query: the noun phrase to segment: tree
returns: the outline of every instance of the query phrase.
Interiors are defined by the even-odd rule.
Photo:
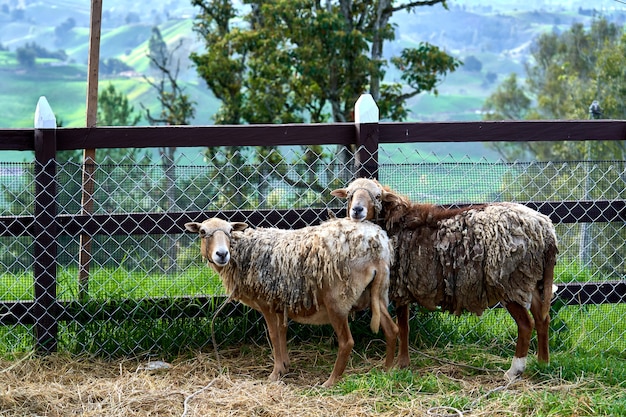
[[[493,94],[487,98],[483,106],[483,111],[487,114],[483,117],[487,120],[519,120],[524,119],[530,108],[531,101],[527,96],[523,88],[519,85],[516,73],[512,73],[498,86]]]
[[[57,26],[56,26],[54,30],[55,36],[59,39],[64,39],[71,31],[76,25],[76,22],[74,18],[70,17],[69,18]]]
[[[455,70],[461,63],[433,45],[421,43],[418,48],[407,48],[390,62],[401,71],[405,89],[401,83],[382,83],[388,62],[383,57],[383,44],[395,38],[393,27],[389,22],[394,13],[403,10],[412,11],[417,7],[437,4],[446,5],[445,0],[420,1],[401,3],[385,0],[375,2],[345,0],[321,2],[310,0],[249,1],[250,11],[240,16],[230,0],[191,0],[200,9],[195,28],[206,43],[206,53],[190,55],[199,73],[222,104],[216,123],[278,123],[307,118],[313,123],[330,121],[341,122],[352,120],[352,108],[360,94],[369,90],[380,107],[381,117],[401,120],[408,115],[404,105],[406,100],[424,91],[436,91],[436,86],[447,73]]]
[[[148,108],[142,105],[146,113],[146,118],[151,125],[188,125],[195,114],[194,103],[184,91],[184,87],[179,84],[178,77],[180,66],[179,60],[174,63],[174,54],[182,45],[182,41],[170,51],[166,45],[160,44],[163,40],[159,30],[155,26],[153,30],[149,45],[160,45],[154,49],[149,50],[148,55],[151,67],[156,69],[158,73],[155,80],[144,75],[144,79],[156,90],[161,109],[158,116],[153,116]],[[176,147],[159,147],[164,172],[162,189],[163,197],[159,202],[160,207],[165,211],[177,211],[178,192],[176,187],[177,177],[175,162]],[[164,242],[166,256],[162,257],[160,265],[165,272],[176,269],[177,249],[176,240],[171,236],[166,236]]]
[[[119,59],[115,58],[108,58],[100,61],[99,65],[100,73],[104,75],[110,75],[119,74],[126,71],[133,71],[133,68]]]
[[[151,69],[159,70],[159,66],[158,63],[168,63],[168,50],[167,45],[163,39],[160,31],[157,26],[153,26],[151,36],[149,42],[148,49],[149,47],[148,57],[150,61],[149,65]]]
[[[97,124],[101,126],[135,126],[141,119],[141,114],[134,114],[134,107],[129,104],[127,96],[121,92],[117,92],[113,84],[109,83],[107,87],[99,94],[98,101],[98,105]]]
[[[468,55],[464,60],[464,63],[463,68],[465,71],[476,72],[480,72],[482,69],[482,62],[472,55]]]
[[[194,103],[187,94],[184,93],[184,87],[179,84],[178,77],[180,69],[180,61],[178,60],[174,64],[174,55],[178,48],[182,47],[182,39],[170,52],[162,38],[161,34],[157,27],[154,27],[152,33],[148,55],[151,67],[157,70],[156,80],[144,75],[144,79],[156,90],[158,100],[161,106],[161,110],[159,116],[153,116],[148,108],[144,107],[147,119],[151,125],[165,124],[166,125],[188,125],[195,114]]]
[[[626,74],[626,36],[621,34],[621,28],[602,19],[592,21],[591,27],[587,30],[579,23],[573,24],[569,30],[562,33],[544,33],[534,41],[531,48],[532,59],[525,65],[526,77],[524,86],[518,84],[516,76],[511,74],[486,101],[484,107],[486,119],[585,119],[589,117],[589,107],[594,100],[598,101],[603,109],[602,118],[623,119],[626,112],[624,101]],[[596,159],[624,159],[626,155],[625,141],[611,143],[594,141],[591,145],[579,142],[545,143],[541,142],[510,144],[491,144],[505,157],[512,160],[522,153],[533,155],[539,160],[585,160],[592,153]]]
[[[36,60],[36,52],[31,48],[21,47],[16,49],[16,58],[19,65],[27,69],[31,69],[35,66]]]
[[[594,20],[588,30],[578,23],[573,24],[568,31],[561,33],[547,33],[540,36],[531,46],[532,63],[526,65],[526,76],[525,88],[518,84],[515,76],[509,77],[485,103],[486,118],[565,119],[607,118],[624,119],[626,108],[624,103],[626,76],[626,37],[620,27],[601,19]],[[610,170],[600,169],[601,164],[593,161],[613,160],[622,161],[626,159],[626,141],[563,141],[558,142],[541,142],[490,144],[509,160],[515,160],[523,156],[540,161],[566,160],[571,161],[588,161],[576,163],[573,172],[564,173],[554,164],[544,166],[540,176],[534,176],[527,173],[517,173],[503,180],[519,183],[519,195],[503,197],[509,199],[545,198],[566,200],[574,198],[585,200],[615,198],[624,188],[616,185]],[[612,245],[623,245],[624,233],[617,236],[607,228],[583,223],[579,226],[579,249],[578,258],[581,266],[587,268],[593,265],[611,274],[619,270],[623,261],[613,259],[611,250],[606,249]],[[609,242],[601,246],[598,242]]]
[[[432,45],[423,42],[418,48],[404,50],[390,62],[401,70],[403,83],[382,83],[388,62],[383,57],[383,45],[396,37],[390,19],[395,12],[426,5],[445,4],[444,0],[421,1],[398,4],[389,0],[374,2],[359,0],[326,1],[298,0],[247,1],[248,8],[241,12],[229,0],[191,0],[200,9],[194,27],[206,44],[205,53],[192,53],[191,58],[198,72],[222,104],[214,120],[219,124],[288,123],[309,121],[313,123],[351,121],[354,104],[363,92],[370,91],[378,103],[382,117],[400,120],[407,116],[406,100],[423,91],[434,91],[444,75],[457,68],[460,62]],[[283,158],[275,148],[262,147],[255,149],[208,149],[207,160],[241,165],[247,152],[258,165],[258,175],[267,183],[271,177],[294,187],[298,192],[308,190],[324,194],[327,187],[319,174],[311,175],[310,165],[302,164],[303,169],[294,176],[284,175]],[[304,148],[301,153],[304,159],[311,155],[330,157],[320,148]],[[351,156],[348,149],[340,146],[338,160],[346,167]],[[247,195],[250,190],[242,190],[239,184],[232,184],[237,190],[233,204],[243,204],[242,191]],[[253,204],[263,205],[267,198],[261,191]],[[269,162],[263,155],[270,155],[274,160]]]

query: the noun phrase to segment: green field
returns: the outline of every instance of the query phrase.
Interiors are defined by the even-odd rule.
[[[40,97],[45,95],[57,118],[57,122],[66,127],[85,127],[86,111],[88,39],[88,29],[77,27],[72,32],[72,37],[65,40],[66,52],[69,57],[68,63],[45,59],[37,59],[35,67],[30,69],[19,68],[14,50],[0,51],[0,128],[29,128],[33,126],[35,107]],[[143,76],[154,77],[148,67],[147,46],[153,25],[141,23],[132,25],[126,25],[110,30],[103,30],[100,51],[100,59],[117,58],[134,68],[134,75],[110,77],[100,73],[100,90],[110,83],[127,96],[136,113],[146,114],[142,107],[149,108],[152,114],[157,114],[160,110],[155,91]],[[182,39],[183,43],[174,58],[180,65],[178,79],[189,96],[196,104],[196,116],[193,124],[213,124],[212,118],[218,109],[219,103],[208,90],[203,80],[199,79],[188,58],[189,53],[197,41],[192,31],[192,19],[169,20],[159,26],[163,37],[170,48],[174,48]],[[47,44],[46,39],[51,37],[52,27],[38,29],[31,33],[33,42],[55,51],[55,46]],[[14,28],[17,32],[22,26],[12,24],[2,29],[8,31]],[[143,117],[139,125],[146,125],[147,121]]]
[[[78,127],[85,126],[86,98],[86,76],[85,67],[74,65],[59,67],[40,67],[27,71],[0,69],[0,74],[3,79],[0,98],[0,128],[33,128],[35,108],[40,97],[45,96],[55,114],[58,123],[65,127]],[[126,94],[136,113],[143,113],[142,104],[151,110],[152,114],[158,114],[159,108],[155,92],[142,76],[133,78],[116,78],[99,80],[102,88],[111,83],[119,90]],[[218,104],[205,87],[196,83],[182,83],[186,92],[197,105],[196,120],[197,124],[212,124],[212,115],[216,112]],[[147,121],[143,118],[140,124],[146,125]]]
[[[175,274],[162,274],[124,268],[93,268],[89,278],[89,303],[84,307],[95,313],[107,308],[108,304],[127,300],[136,302],[136,306],[126,303],[124,308],[130,308],[125,319],[113,319],[112,323],[101,326],[83,325],[68,323],[68,330],[76,327],[84,337],[86,331],[97,331],[102,344],[93,347],[98,353],[109,355],[116,354],[102,349],[110,343],[122,343],[127,351],[132,351],[139,345],[143,346],[154,325],[172,327],[168,332],[176,334],[185,323],[173,324],[170,319],[160,320],[151,313],[149,317],[142,317],[142,309],[149,309],[148,304],[142,304],[145,299],[203,296],[219,296],[225,293],[219,277],[198,259]],[[593,355],[613,354],[619,357],[626,353],[626,304],[567,306],[557,298],[553,301],[551,329],[551,346],[557,352],[582,352]],[[445,347],[447,343],[460,344],[489,344],[497,340],[497,344],[490,347],[496,354],[508,355],[513,347],[516,336],[515,323],[506,310],[499,308],[489,309],[480,317],[467,314],[457,317],[449,314],[421,311],[415,305],[415,327],[411,336],[414,344]],[[32,272],[14,273],[5,272],[0,277],[0,301],[24,301],[33,300],[34,290]],[[58,274],[57,294],[60,301],[74,301],[79,298],[78,273],[77,268],[61,268]],[[27,349],[32,340],[21,332],[29,330],[3,326],[0,329],[0,352],[8,353],[13,350]],[[555,282],[584,282],[595,276],[591,271],[587,271],[574,265],[556,265]],[[171,349],[184,348],[175,342],[176,336],[167,336],[171,338]],[[64,335],[70,345],[74,345],[71,332]],[[79,352],[85,342],[75,345]],[[236,334],[228,336],[237,338]]]
[[[191,267],[176,275],[156,274],[148,274],[144,271],[128,270],[124,268],[96,268],[91,271],[89,279],[89,298],[101,300],[112,299],[137,299],[159,297],[173,297],[203,295],[224,295],[224,290],[218,277],[212,270],[199,263],[198,267]],[[34,293],[32,272],[17,273],[3,272],[0,276],[0,300],[7,301],[24,300],[33,300]],[[59,299],[67,301],[78,298],[78,270],[74,268],[60,270],[57,280],[57,294]]]

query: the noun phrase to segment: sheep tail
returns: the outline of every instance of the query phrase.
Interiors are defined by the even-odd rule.
[[[371,285],[370,294],[371,294],[370,299],[372,315],[370,325],[370,327],[373,333],[378,333],[380,327],[381,315],[381,306],[382,302],[381,297],[382,286],[383,282],[381,274],[378,274],[376,269],[374,269],[374,278]]]
[[[557,288],[554,284],[554,269],[556,262],[556,256],[558,252],[556,245],[549,245],[544,253],[543,287],[544,295],[543,293],[544,300],[541,313],[543,319],[549,316],[551,300],[555,293]]]

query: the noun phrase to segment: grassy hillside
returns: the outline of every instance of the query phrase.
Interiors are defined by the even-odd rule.
[[[86,67],[82,65],[64,65],[59,67],[38,65],[32,70],[21,70],[10,64],[15,61],[14,54],[0,51],[0,63],[5,62],[10,63],[0,67],[0,76],[3,81],[0,90],[0,128],[19,128],[32,127],[35,107],[40,96],[45,96],[50,104],[59,122],[68,127],[85,126],[86,96]],[[99,81],[101,89],[110,83],[127,95],[136,112],[143,112],[141,104],[151,109],[152,114],[158,112],[159,108],[155,92],[142,76],[131,78],[104,78]],[[206,87],[199,83],[184,82],[185,91],[197,105],[196,124],[212,124],[211,116],[216,112],[218,104]],[[140,124],[147,124],[144,119]]]
[[[70,46],[66,51],[70,63],[38,59],[34,68],[26,70],[18,66],[14,50],[0,51],[0,75],[3,81],[0,85],[0,127],[11,128],[32,127],[35,104],[40,96],[46,96],[57,116],[57,120],[67,127],[85,126],[85,122],[88,39],[88,30],[84,28],[75,28],[66,40]],[[104,31],[101,40],[101,59],[116,58],[125,62],[133,68],[136,74],[132,78],[100,76],[101,88],[112,82],[118,91],[124,92],[137,112],[145,113],[141,105],[150,109],[152,114],[157,114],[160,110],[155,91],[146,81],[142,75],[153,76],[148,66],[147,43],[152,31],[152,25],[138,23]],[[170,20],[160,27],[164,39],[172,49],[183,39],[183,43],[174,59],[180,58],[180,68],[179,79],[186,92],[197,105],[195,124],[210,124],[219,104],[197,76],[188,59],[192,42],[191,20]],[[53,28],[49,27],[36,30],[37,35],[54,33]],[[44,47],[44,41],[33,40]],[[144,119],[139,124],[148,124]]]
[[[3,80],[0,97],[0,126],[12,128],[23,127],[32,127],[35,107],[40,96],[46,96],[57,115],[57,119],[63,120],[66,126],[71,121],[77,121],[80,117],[84,118],[84,114],[86,90],[86,68],[78,65],[68,65],[57,67],[39,65],[30,70],[20,69],[13,65],[15,58],[12,53],[0,52],[0,61],[9,63],[0,67],[0,76]]]
[[[467,0],[460,0],[450,3],[449,11],[439,7],[417,7],[416,12],[394,15],[397,41],[385,46],[386,56],[397,55],[404,47],[413,47],[424,41],[438,45],[462,60],[471,54],[483,63],[480,71],[470,72],[460,69],[448,76],[438,88],[439,94],[424,93],[407,102],[410,121],[452,121],[481,120],[480,110],[485,99],[507,75],[514,71],[523,77],[523,63],[528,57],[528,48],[533,38],[544,31],[565,29],[575,21],[589,22],[591,17],[578,14],[578,7],[591,7],[581,1],[575,0],[556,2],[540,0],[529,0],[522,5],[512,0],[497,0],[486,5]],[[0,41],[9,51],[0,51],[0,128],[32,127],[34,108],[40,96],[47,97],[60,122],[69,127],[84,125],[90,7],[85,0],[50,0],[46,2],[26,2],[23,19],[14,19],[11,14],[0,13]],[[197,102],[195,124],[210,124],[219,104],[199,79],[188,58],[190,52],[201,50],[202,46],[193,31],[193,16],[195,12],[188,0],[154,0],[149,3],[108,0],[104,3],[100,55],[101,59],[118,58],[133,68],[135,75],[130,78],[100,76],[101,89],[110,83],[127,95],[136,112],[143,112],[142,104],[156,114],[159,110],[155,94],[142,75],[152,76],[146,56],[148,42],[153,25],[157,24],[169,47],[174,48],[182,41],[175,58],[180,60],[179,76],[192,100]],[[35,69],[25,70],[18,68],[14,50],[26,42],[34,42],[51,51],[63,49],[69,58],[67,63],[38,61]],[[72,18],[76,25],[62,37],[57,36],[55,28]],[[445,152],[460,156],[473,150],[446,145]],[[386,79],[399,82],[399,74],[390,67]],[[592,5],[599,8],[615,4],[606,0],[599,0]],[[486,82],[488,73],[497,74],[496,82]],[[424,153],[416,157],[409,150],[410,158],[423,158]]]
[[[23,9],[23,17],[17,20],[12,13],[0,13],[0,44],[9,50],[0,52],[0,127],[7,128],[32,127],[35,104],[40,96],[46,96],[59,120],[66,127],[84,126],[85,122],[87,63],[88,57],[90,5],[83,0],[52,0],[48,2],[27,3]],[[179,80],[184,87],[186,92],[197,105],[195,124],[210,124],[219,104],[198,77],[188,58],[191,51],[198,47],[197,37],[192,30],[193,10],[188,0],[155,0],[149,4],[128,2],[120,0],[109,0],[103,3],[102,27],[100,53],[101,60],[113,58],[121,60],[133,68],[134,74],[129,78],[100,74],[100,89],[112,82],[118,91],[125,93],[137,112],[145,113],[142,106],[149,108],[153,114],[159,114],[159,106],[154,89],[146,82],[144,76],[155,76],[149,68],[146,55],[153,26],[157,24],[168,47],[172,49],[182,43],[173,59],[180,62]],[[38,59],[34,68],[26,70],[18,66],[14,52],[26,42],[34,43],[50,51],[64,50],[68,57],[67,62]],[[61,36],[54,30],[71,18],[75,25]],[[9,5],[10,12],[15,12],[13,5]],[[148,123],[143,119],[140,124]]]

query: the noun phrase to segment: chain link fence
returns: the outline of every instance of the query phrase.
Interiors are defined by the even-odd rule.
[[[344,202],[330,196],[330,190],[346,185],[353,177],[357,161],[332,147],[302,150],[296,147],[271,148],[219,148],[211,149],[179,148],[174,161],[163,157],[156,149],[121,159],[104,159],[94,166],[93,212],[85,215],[100,222],[87,230],[73,230],[62,218],[81,214],[82,165],[72,161],[56,162],[59,226],[56,292],[59,322],[58,350],[107,356],[176,354],[182,351],[209,348],[213,332],[220,345],[265,340],[265,327],[259,315],[233,303],[213,319],[213,313],[226,297],[218,277],[201,261],[197,239],[195,235],[146,228],[154,213],[216,213],[257,226],[264,217],[288,209],[319,209],[317,218],[307,222],[314,224],[324,219],[328,210],[343,216]],[[386,145],[379,150],[378,180],[415,200],[440,204],[475,203],[502,201],[532,202],[594,200],[614,201],[626,199],[626,163],[622,161],[597,161],[509,163],[431,155],[427,158]],[[626,228],[624,222],[557,223],[560,252],[556,274],[557,284],[625,281]],[[626,352],[626,306],[622,304],[570,305],[557,299],[553,306],[552,349],[589,349],[620,354]],[[504,348],[513,348],[516,337],[515,325],[504,309],[490,309],[480,318],[468,314],[457,318],[446,314],[425,312],[415,306],[413,320],[419,323],[414,343],[470,343],[493,344],[494,339]],[[3,304],[34,300],[34,237],[16,234],[0,236],[0,316],[10,314]],[[0,163],[0,216],[16,218],[7,228],[17,230],[25,225],[17,216],[34,216],[35,163]],[[33,325],[15,322],[0,326],[0,354],[32,350],[34,345]],[[79,265],[80,234],[92,235],[89,265]],[[141,220],[132,225],[125,217],[124,232],[109,234],[107,224],[129,213]],[[294,326],[295,338],[332,335],[331,331],[307,327],[305,332]],[[88,280],[81,285],[78,278],[80,268],[88,269]],[[296,227],[295,222],[285,218],[280,227]]]

